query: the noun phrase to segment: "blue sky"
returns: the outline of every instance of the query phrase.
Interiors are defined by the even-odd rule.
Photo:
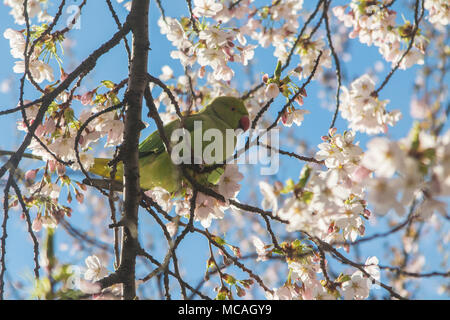
[[[102,43],[110,38],[117,29],[108,10],[103,1],[88,1],[81,19],[81,29],[70,32],[75,42],[72,51],[73,56],[64,59],[64,69],[68,72]],[[390,99],[389,109],[401,109],[403,117],[396,127],[389,130],[388,136],[397,139],[406,135],[410,127],[409,105],[412,92],[412,86],[417,66],[404,71],[398,71],[381,93],[381,99]],[[32,263],[32,247],[25,230],[25,224],[17,218],[19,213],[15,211],[9,222],[10,229],[7,246],[8,275],[15,280],[31,275]],[[323,102],[318,98],[319,86],[316,82],[307,87],[308,93],[304,107],[310,111],[301,127],[292,127],[295,137],[305,140],[311,148],[321,142],[320,137],[326,134],[332,117],[332,112],[320,104]],[[150,19],[150,36],[149,69],[151,74],[160,75],[162,65],[169,65],[175,71],[175,75],[183,73],[183,69],[179,62],[169,58],[169,52],[173,49],[165,36],[161,35],[156,23],[160,14],[154,2],[151,0]],[[81,90],[97,86],[101,80],[110,80],[117,83],[127,76],[127,55],[123,46],[119,46],[100,59],[96,69],[86,78]],[[384,77],[391,66],[383,62],[377,48],[361,45],[358,40],[351,40],[351,60],[345,64],[346,80],[343,84],[348,86],[351,80],[374,68],[375,63],[379,61],[385,67],[379,74],[379,78]],[[202,278],[208,253],[207,243],[196,235],[190,235],[179,247],[181,265],[185,261],[186,277],[194,283]],[[0,82],[6,79],[13,79],[12,92],[0,93],[0,109],[16,106],[18,98],[18,81],[21,75],[11,73],[14,61],[9,52],[9,41],[0,36],[0,58],[3,66],[0,70]],[[2,131],[0,138],[0,149],[12,150],[21,141],[22,133],[17,131],[15,123],[19,118],[19,113],[5,117],[0,117],[0,124]],[[273,48],[257,51],[252,68],[255,74],[272,73],[277,60],[272,56]],[[382,256],[388,242],[398,240],[397,235],[390,238],[361,246],[363,259],[376,254],[385,266],[391,263]],[[421,247],[427,257],[427,267],[422,271],[430,271],[439,268],[433,235],[429,235],[426,241],[421,241]],[[283,181],[291,177],[296,179],[303,165],[296,160],[282,158],[282,168],[276,178]],[[174,17],[187,14],[184,0],[171,0],[169,6],[167,1],[162,1],[167,16]],[[441,279],[429,280],[415,298],[435,299],[444,298],[437,294],[435,289]],[[144,243],[150,239],[149,234],[156,234],[155,224],[144,212],[141,216],[141,241]],[[0,35],[9,27],[18,29],[8,12],[9,8],[0,4]],[[256,179],[270,179],[252,176],[243,183],[246,187],[240,192],[240,198],[244,199],[254,192],[258,193]],[[58,251],[58,257],[64,262],[83,265],[84,257],[70,256],[66,252]],[[77,209],[71,220],[77,226],[86,229],[86,213]],[[232,84],[243,91],[247,78],[244,70],[239,70]],[[272,106],[268,114],[269,118],[273,119],[284,101],[279,98]],[[388,229],[380,223],[376,226],[367,228],[366,234]],[[62,230],[55,235],[59,241],[70,243],[70,239]],[[346,129],[346,121],[339,117],[336,123],[339,133]],[[115,2],[114,4],[123,22],[127,11]],[[163,238],[164,245],[156,246],[156,256],[162,258],[166,244]],[[36,93],[27,85],[25,97],[29,99],[36,98]],[[363,147],[370,137],[363,134],[358,134],[357,138]],[[156,127],[153,124],[142,133],[144,137]],[[36,165],[32,160],[24,160],[22,165]],[[285,145],[283,149],[294,150],[296,145]],[[63,16],[63,22],[70,15],[66,12]],[[145,275],[144,269],[140,268],[138,273]],[[310,7],[310,1],[305,1],[305,7]],[[71,4],[78,4],[78,1],[67,1]],[[241,167],[244,172],[250,168]],[[331,100],[331,110],[335,104]],[[57,9],[51,6],[51,11]],[[262,271],[266,266],[260,266]],[[344,2],[338,0],[336,4]],[[374,293],[379,296],[379,292]]]

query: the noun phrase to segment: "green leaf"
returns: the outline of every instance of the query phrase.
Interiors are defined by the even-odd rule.
[[[302,170],[300,174],[300,180],[298,184],[297,185],[298,187],[303,188],[305,187],[310,176],[311,172],[311,168],[307,165],[305,165]]]
[[[303,246],[301,240],[297,239],[296,240],[292,242],[293,249],[294,248],[296,249]]]
[[[411,149],[414,153],[415,152],[419,149],[420,143],[419,135],[420,133],[420,126],[418,122],[416,122],[412,130],[412,138]]]
[[[314,194],[313,192],[309,191],[305,191],[302,193],[302,197],[301,197],[303,201],[307,204],[309,204],[313,198]]]
[[[69,123],[73,121],[74,119],[74,110],[71,108],[66,108],[64,111],[64,116],[66,123]]]
[[[284,255],[284,252],[281,250],[274,248],[272,251],[272,253],[279,254],[280,255]]]
[[[101,81],[101,83],[106,87],[110,89],[112,89],[116,86],[115,85],[112,81],[106,80]]]
[[[223,277],[224,281],[229,284],[232,285],[236,284],[237,280],[232,276],[228,274],[224,274]]]
[[[336,278],[336,282],[342,283],[347,281],[351,280],[351,277],[349,275],[343,274],[341,273],[337,279]]]
[[[212,236],[212,239],[220,245],[225,245],[226,243],[226,241],[220,237],[216,236]]]
[[[111,101],[113,105],[117,105],[120,104],[121,101],[118,99],[117,95],[113,92],[109,92],[108,95],[109,96]]]
[[[289,193],[293,191],[295,187],[295,184],[293,180],[291,179],[289,179],[285,182],[286,184],[282,190],[281,189],[280,193],[285,194]]]
[[[289,76],[285,76],[287,77],[284,77],[282,81],[280,81],[284,84],[287,84],[291,82],[291,80]]]
[[[281,71],[282,67],[282,62],[279,60],[277,64],[277,66],[274,73],[275,75],[275,79],[278,80],[280,79],[282,70]]]

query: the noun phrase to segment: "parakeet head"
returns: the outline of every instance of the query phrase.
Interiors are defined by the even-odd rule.
[[[250,121],[248,112],[242,100],[234,97],[221,96],[214,99],[205,109],[206,112],[211,112],[225,122],[231,127],[235,129],[241,128],[245,131],[249,129],[250,125]]]

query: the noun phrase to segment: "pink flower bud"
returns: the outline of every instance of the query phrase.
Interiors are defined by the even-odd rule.
[[[83,135],[80,135],[79,142],[79,144],[83,147],[85,147],[85,139]]]
[[[262,81],[265,83],[267,83],[269,79],[269,75],[267,73],[262,76]]]
[[[282,115],[281,119],[283,124],[286,124],[288,116],[287,112],[286,112]]]
[[[42,228],[42,222],[40,218],[35,218],[33,221],[32,226],[32,230],[35,232],[39,232]]]
[[[60,71],[61,73],[60,82],[61,82],[65,81],[68,76],[68,75],[61,67]]]
[[[358,37],[359,31],[360,30],[354,30],[349,33],[349,37],[350,39],[354,39]]]
[[[300,91],[300,95],[304,97],[307,97],[307,93],[305,88],[301,88]]]
[[[233,245],[232,250],[234,254],[237,258],[242,258],[242,256],[239,248],[234,246]]]
[[[199,71],[199,77],[202,78],[205,76],[206,68],[203,66],[202,66]]]
[[[242,288],[240,286],[236,286],[237,295],[240,297],[242,297],[246,295],[246,291]]]
[[[79,203],[82,204],[84,200],[84,195],[81,193],[77,192],[76,194],[76,198]]]
[[[58,223],[60,222],[60,220],[64,218],[65,214],[64,210],[57,210],[53,212],[53,215]]]
[[[10,208],[16,207],[18,204],[18,200],[17,199],[15,200],[10,204]]]
[[[81,183],[77,182],[77,185],[84,191],[88,190],[87,189],[86,185],[85,185]]]
[[[358,230],[361,236],[363,236],[365,232],[365,227],[366,226],[362,225],[358,228]]]
[[[230,61],[234,61],[232,60],[233,58],[233,53],[231,48],[227,46],[226,46],[222,48],[223,51],[227,56]]]
[[[330,225],[328,229],[328,234],[332,233],[334,229],[332,225]]]
[[[282,182],[278,181],[277,180],[274,184],[275,191],[279,192],[279,191],[283,189],[283,185]]]
[[[54,172],[56,169],[56,161],[54,160],[49,160],[48,163],[48,168],[50,172]]]
[[[56,164],[56,169],[59,176],[63,176],[66,172],[66,168],[63,164],[59,163]]]
[[[93,96],[95,91],[89,91],[85,93],[81,96],[81,102],[83,105],[87,105],[91,103],[92,101]]]
[[[25,179],[28,180],[34,180],[36,177],[36,175],[39,170],[40,169],[36,169],[32,170],[28,170],[25,174]]]
[[[296,73],[302,73],[303,69],[301,66],[296,67],[294,70]]]

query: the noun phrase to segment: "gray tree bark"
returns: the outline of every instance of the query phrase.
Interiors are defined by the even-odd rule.
[[[131,27],[133,37],[132,48],[132,58],[129,73],[128,88],[126,96],[125,119],[124,139],[120,153],[124,166],[124,187],[123,191],[124,199],[124,208],[122,221],[124,226],[124,237],[122,247],[121,263],[119,268],[123,285],[123,295],[124,299],[134,299],[136,295],[135,276],[135,270],[136,256],[139,248],[138,237],[138,213],[140,197],[140,186],[138,156],[138,149],[140,132],[144,127],[141,119],[143,96],[147,81],[148,52],[149,48],[148,23],[149,0],[133,0],[129,20]]]

